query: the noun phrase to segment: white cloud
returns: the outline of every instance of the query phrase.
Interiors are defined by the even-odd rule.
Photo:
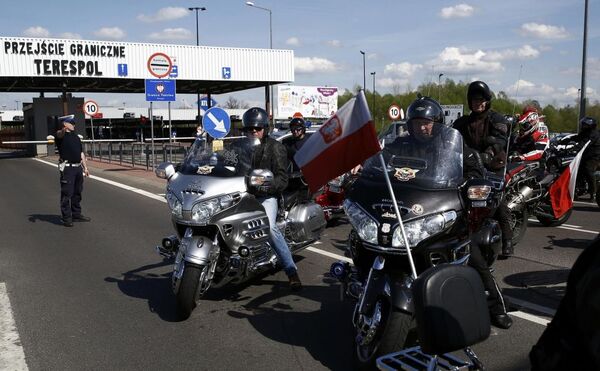
[[[535,23],[526,23],[521,26],[521,34],[525,36],[530,36],[539,38],[550,39],[562,39],[566,38],[569,34],[564,27],[554,26]]]
[[[191,13],[187,8],[181,7],[167,7],[159,10],[153,15],[149,15],[141,14],[137,16],[137,19],[143,22],[158,22],[175,20],[186,16]]]
[[[507,49],[496,51],[487,52],[483,59],[487,61],[499,61],[509,59],[530,59],[537,58],[541,52],[529,45],[525,45],[518,49]]]
[[[399,76],[410,76],[423,67],[421,64],[413,64],[406,62],[396,64],[396,63],[389,64],[385,66],[384,71],[387,74],[391,74]]]
[[[295,65],[295,72],[300,73],[328,72],[332,72],[336,71],[340,69],[338,65],[331,61],[323,58],[315,57],[294,57]]]
[[[339,40],[329,40],[325,42],[327,43],[326,44],[332,47],[337,48],[341,48],[342,46],[342,42]]]
[[[385,77],[387,78],[382,78],[376,79],[376,89],[379,87],[386,88],[390,88],[408,85],[411,82],[407,79],[399,79],[391,78]]]
[[[569,104],[573,105],[578,96],[578,87],[558,88],[545,84],[537,84],[533,82],[525,80],[519,80],[511,85],[506,87],[504,91],[512,97],[518,100],[533,99],[539,100],[542,105],[549,104],[555,104],[564,105]],[[586,89],[586,96],[591,100],[598,100],[600,96],[595,89],[588,87]]]
[[[473,52],[466,51],[456,47],[446,47],[433,62],[437,69],[446,73],[472,73],[487,73],[500,71],[504,69],[501,63],[497,61],[488,61],[484,59],[486,53],[480,50]]]
[[[151,33],[149,36],[150,39],[157,40],[185,40],[192,39],[194,36],[190,31],[184,28],[167,28],[159,32]]]
[[[366,58],[369,60],[377,60],[379,57],[380,56],[376,53],[369,53]]]
[[[65,33],[62,33],[57,36],[58,38],[67,39],[82,39],[81,35],[76,33],[67,32],[63,32]]]
[[[300,46],[300,40],[296,37],[291,37],[286,40],[286,45],[295,46]]]
[[[447,19],[452,18],[461,18],[468,17],[473,15],[475,9],[471,6],[467,4],[463,3],[455,6],[442,8],[439,15],[443,18]]]
[[[581,88],[575,87],[565,88],[564,94],[565,96],[574,100],[575,100],[579,99],[580,89]],[[599,96],[595,89],[588,87],[586,87],[586,97],[589,101],[589,99],[595,100],[593,99],[599,99]]]
[[[116,40],[123,39],[125,36],[125,32],[120,29],[119,27],[104,27],[99,30],[94,32],[94,35],[102,39],[107,40]]]
[[[46,29],[40,26],[36,26],[34,27],[30,27],[23,31],[23,36],[30,37],[39,37],[43,38],[48,37],[50,36],[50,32]]]

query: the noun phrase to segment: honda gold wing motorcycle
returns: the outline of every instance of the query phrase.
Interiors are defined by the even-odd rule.
[[[432,266],[443,264],[467,264],[472,243],[478,243],[481,249],[496,255],[501,248],[501,232],[497,222],[490,218],[501,197],[501,186],[485,179],[463,180],[463,140],[457,130],[448,129],[448,133],[426,155],[415,145],[400,149],[389,146],[382,151],[385,169],[377,155],[366,162],[361,175],[355,182],[348,195],[344,207],[352,228],[349,237],[349,250],[354,266],[343,262],[333,263],[330,274],[342,281],[342,290],[345,295],[356,300],[353,318],[354,330],[354,357],[359,369],[371,369],[377,357],[414,345],[416,335],[411,286],[415,278],[411,273],[412,267],[384,175],[384,171],[388,173],[401,216],[417,275]]]
[[[238,284],[277,266],[277,257],[269,242],[270,225],[264,208],[247,189],[269,181],[273,175],[269,170],[257,169],[251,171],[251,158],[258,141],[250,138],[235,138],[223,141],[222,149],[214,150],[206,147],[203,141],[197,140],[191,147],[184,161],[176,167],[169,163],[160,164],[156,170],[156,176],[168,180],[165,196],[170,210],[172,223],[176,234],[163,239],[162,245],[156,249],[165,257],[175,257],[172,275],[172,287],[181,315],[187,318],[209,287],[220,287],[226,284]],[[294,254],[319,238],[326,225],[321,207],[310,200],[297,201],[294,193],[284,193],[278,213],[277,224]]]

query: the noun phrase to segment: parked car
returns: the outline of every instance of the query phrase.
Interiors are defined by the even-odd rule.
[[[391,143],[398,137],[409,135],[408,134],[406,121],[397,121],[391,123],[388,127],[379,134],[379,141],[383,140],[385,146],[386,145]]]

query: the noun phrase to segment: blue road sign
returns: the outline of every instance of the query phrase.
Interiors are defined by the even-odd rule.
[[[145,81],[146,101],[176,101],[176,80],[160,79],[146,79]]]
[[[208,98],[205,96],[200,98],[200,107],[205,111],[209,109],[208,104]],[[215,100],[211,98],[211,104],[210,106],[211,108],[216,106],[217,104],[217,102]]]
[[[128,71],[127,64],[118,64],[118,76],[126,76],[128,75]]]
[[[231,123],[230,118],[226,111],[218,107],[214,107],[205,112],[202,120],[202,124],[204,129],[210,136],[217,139],[225,137],[228,133],[231,127]]]
[[[222,67],[222,75],[223,79],[230,79],[231,77],[231,67]]]
[[[173,65],[170,74],[169,72],[169,77],[172,78],[177,78],[178,76],[178,67],[177,65]]]

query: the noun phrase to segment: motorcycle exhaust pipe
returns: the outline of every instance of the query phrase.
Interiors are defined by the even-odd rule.
[[[531,198],[534,190],[527,186],[524,186],[520,188],[518,193],[507,205],[510,210],[519,209],[517,208],[522,208],[527,201]]]

